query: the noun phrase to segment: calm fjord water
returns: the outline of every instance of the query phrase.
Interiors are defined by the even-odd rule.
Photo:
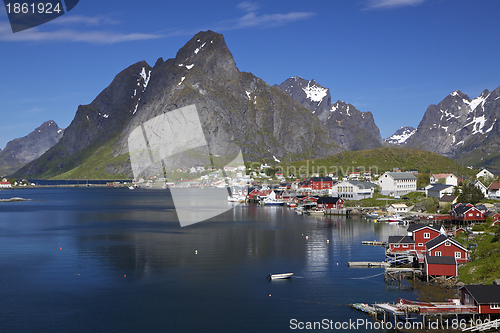
[[[0,191],[0,198],[21,197],[36,200],[27,202],[0,203],[0,332],[290,332],[290,319],[306,322],[326,319],[341,322],[371,317],[346,307],[348,303],[394,301],[399,297],[415,298],[414,293],[385,286],[381,269],[355,269],[346,267],[348,261],[383,261],[383,248],[360,245],[362,240],[386,240],[389,235],[404,234],[405,228],[374,223],[361,218],[296,216],[289,208],[236,205],[234,209],[209,221],[181,228],[177,220],[172,200],[167,191],[130,190],[121,188],[38,188]],[[265,278],[269,273],[294,272],[296,277],[290,280],[270,281]]]

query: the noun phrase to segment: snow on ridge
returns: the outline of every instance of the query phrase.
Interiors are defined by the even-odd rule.
[[[323,99],[327,94],[328,89],[320,87],[319,85],[315,85],[311,86],[309,81],[307,87],[302,88],[303,90],[306,94],[307,98],[315,102],[321,103]]]
[[[492,124],[490,128],[489,128],[483,133],[487,133],[491,131],[496,123],[497,120],[495,118],[495,120]]]
[[[273,155],[273,159],[278,163],[282,162]]]
[[[206,45],[206,42],[204,42],[200,47],[195,49],[194,52],[196,54],[198,54],[201,49]]]
[[[338,109],[338,105],[339,104],[335,103],[331,105],[330,112],[334,112]]]
[[[189,70],[194,67],[194,64],[190,64],[192,65],[186,65],[185,67]]]
[[[404,134],[397,135],[395,134],[390,137],[385,139],[384,141],[389,143],[402,145],[402,144],[406,143],[407,140],[416,133],[417,130],[415,129],[411,131],[406,131],[402,133]],[[406,126],[402,126],[400,129],[404,127]]]
[[[147,88],[150,78],[151,73],[151,69],[146,75],[145,67],[143,67],[141,72],[140,75],[143,79],[144,82],[143,87],[143,91]]]
[[[474,99],[470,102],[469,102],[465,100],[464,101],[470,108],[469,112],[473,112],[479,105],[482,105],[484,110],[484,102],[487,100],[491,93],[485,97],[482,95]]]
[[[473,131],[471,135],[473,135],[479,133],[484,134],[484,132],[482,130],[483,126],[484,127],[486,120],[484,116],[479,116],[481,117],[474,117],[472,121],[465,125],[464,128],[470,125],[474,126],[473,127]]]
[[[182,77],[180,82],[178,83],[179,87],[183,82],[185,79],[185,77]]]

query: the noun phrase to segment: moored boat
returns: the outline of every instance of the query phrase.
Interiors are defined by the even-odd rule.
[[[313,210],[308,210],[308,213],[311,215],[325,215],[325,211],[323,210],[315,209],[311,209]]]
[[[280,279],[288,279],[292,277],[294,273],[282,273],[280,274],[271,274],[267,277],[270,278],[271,280]]]

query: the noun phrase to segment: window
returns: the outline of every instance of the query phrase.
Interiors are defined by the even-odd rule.
[[[435,256],[441,256],[441,251],[435,251]]]
[[[430,233],[424,233],[423,237],[425,238],[423,239],[430,239]]]
[[[455,258],[461,258],[461,252],[457,252],[459,251],[455,252]]]
[[[403,247],[404,248],[408,248],[408,244],[404,244]]]
[[[450,241],[446,241],[445,244],[445,246],[451,246],[451,245]]]
[[[471,217],[473,216],[473,213],[469,213],[468,216]]]
[[[418,243],[418,246],[421,247],[425,244],[422,243]]]
[[[468,304],[470,300],[469,297],[468,293],[467,295],[466,293],[464,299],[466,304]]]
[[[496,303],[492,304],[490,304],[490,309],[500,309],[500,304]]]

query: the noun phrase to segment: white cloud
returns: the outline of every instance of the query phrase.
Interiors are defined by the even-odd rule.
[[[265,14],[259,15],[255,12],[259,9],[258,3],[245,2],[239,4],[237,7],[248,12],[242,17],[235,19],[226,20],[219,23],[215,30],[220,31],[256,27],[263,28],[281,26],[295,21],[308,19],[316,15],[314,12],[293,12],[282,14]]]
[[[41,31],[37,28],[33,28],[16,33],[13,33],[8,23],[0,22],[0,41],[21,42],[34,42],[57,41],[84,42],[93,43],[112,44],[122,42],[153,39],[162,38],[165,36],[157,34],[131,33],[127,34],[121,33],[102,31],[81,31],[66,29],[51,31]]]
[[[46,24],[55,24],[59,25],[63,24],[67,25],[68,24],[83,24],[87,26],[113,25],[120,23],[120,22],[109,17],[109,15],[103,16],[105,15],[94,16],[94,17],[75,15],[66,15],[51,21]]]
[[[257,4],[259,3],[247,2],[249,1],[245,1],[238,4],[237,8],[241,9],[248,12],[253,12],[259,9],[261,7]]]
[[[369,0],[368,3],[367,9],[388,9],[407,6],[416,6],[421,4],[426,0]]]

